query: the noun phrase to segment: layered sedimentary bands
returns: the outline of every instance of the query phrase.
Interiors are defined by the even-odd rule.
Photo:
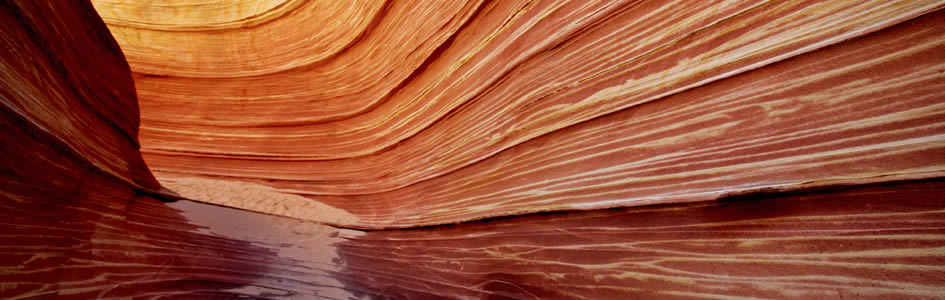
[[[361,228],[386,228],[441,224],[539,211],[602,208],[712,199],[730,193],[940,176],[945,167],[945,19],[942,1],[320,1],[176,3],[158,6],[148,1],[99,1],[93,2],[126,55],[134,74],[141,110],[141,141],[144,158],[161,183],[186,197],[246,209]],[[231,200],[230,190],[244,195]]]
[[[945,1],[207,1],[48,1],[0,0],[0,298],[176,298],[611,299],[666,297],[691,298],[945,298],[945,78]]]

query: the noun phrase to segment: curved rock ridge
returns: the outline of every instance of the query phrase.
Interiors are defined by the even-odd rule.
[[[303,1],[275,0],[204,1],[184,0],[166,0],[158,2],[132,2],[120,0],[104,0],[95,2],[95,9],[105,15],[116,17],[108,18],[109,23],[163,30],[184,30],[189,29],[194,31],[243,27],[254,24],[266,22],[296,9]]]
[[[145,164],[138,150],[138,106],[130,70],[118,45],[107,31],[100,30],[104,25],[90,5],[76,5],[75,11],[61,13],[55,4],[26,1],[3,3],[0,33],[0,98],[5,119],[18,121],[4,125],[4,132],[23,130],[28,137],[36,137],[56,146],[58,155],[76,156],[86,168],[102,173],[140,189],[157,191],[160,186]],[[48,156],[44,151],[34,151],[13,139],[3,143],[4,159],[11,159],[25,155]],[[60,172],[73,173],[55,159],[47,158],[51,163],[41,163],[37,166],[21,165],[32,172],[53,176]],[[3,164],[5,171],[16,172],[12,169],[11,165]]]
[[[346,263],[342,282],[351,287],[368,287],[388,298],[411,299],[451,298],[490,299],[624,299],[642,298],[695,299],[741,298],[792,299],[857,298],[883,299],[896,298],[941,298],[945,257],[945,205],[941,180],[917,183],[853,187],[848,190],[743,197],[720,203],[695,203],[514,217],[459,225],[409,230],[372,231],[337,245],[339,257]]]
[[[783,298],[943,298],[945,288],[945,178],[868,184],[856,177],[835,180],[853,185],[785,192],[768,187],[770,194],[728,195],[717,201],[514,216],[456,225],[394,230],[362,231],[296,219],[317,219],[340,224],[381,224],[387,221],[364,211],[354,214],[247,179],[198,177],[187,173],[162,175],[162,184],[189,198],[217,201],[293,217],[289,218],[185,200],[163,202],[153,198],[158,187],[136,148],[137,114],[131,75],[108,31],[87,1],[52,1],[14,0],[0,2],[0,165],[0,299],[472,299]],[[940,102],[934,89],[921,84],[935,77],[921,61],[938,61],[937,43],[924,43],[922,28],[935,28],[941,13],[932,13],[846,44],[758,70],[762,75],[740,75],[686,92],[543,134],[434,180],[458,180],[423,192],[448,191],[451,187],[498,202],[506,194],[482,195],[491,188],[539,191],[515,174],[531,170],[556,179],[540,183],[542,188],[571,187],[576,194],[562,203],[593,206],[607,197],[580,194],[596,180],[609,182],[624,170],[621,159],[648,165],[663,158],[668,180],[681,187],[675,202],[703,200],[696,190],[785,176],[823,176],[826,162],[838,174],[856,172],[883,174],[881,180],[935,175],[936,157],[923,154],[925,140],[934,145],[940,122],[923,123]],[[773,108],[762,117],[738,123],[729,140],[695,139],[703,133],[688,126],[717,130],[712,124],[745,119],[740,101],[752,101],[750,108]],[[461,200],[454,216],[430,210],[409,221],[465,218],[471,211]],[[786,107],[765,100],[798,97],[814,97],[816,104]],[[692,182],[680,183],[673,175],[700,174],[703,164],[716,165],[717,172],[692,177]],[[494,174],[491,180],[458,181],[468,174]],[[759,143],[764,133],[793,147]],[[428,206],[448,204],[408,198],[389,198]],[[823,140],[819,147],[798,147],[806,137]],[[561,174],[585,174],[592,169],[600,176],[570,179]],[[856,70],[822,71],[836,64]],[[902,100],[912,97],[931,103],[925,106]],[[807,165],[811,173],[782,170]],[[883,75],[876,74],[875,59],[884,63]],[[490,210],[505,213],[518,209],[513,205]],[[754,169],[754,175],[743,178],[741,168]],[[694,95],[706,96],[705,104],[692,102]],[[796,92],[798,83],[817,92]],[[732,155],[708,157],[725,150]],[[752,147],[783,149],[764,152]],[[833,76],[850,80],[822,81]],[[865,162],[886,155],[889,160]],[[582,170],[580,160],[593,162]],[[847,102],[851,96],[864,102]]]
[[[131,64],[140,100],[142,153],[159,180],[188,194],[199,194],[181,181],[254,186],[285,199],[302,197],[344,211],[351,216],[322,222],[364,228],[390,228],[440,224],[541,211],[600,208],[707,199],[753,191],[932,177],[945,175],[945,89],[945,26],[944,1],[456,1],[288,1],[277,3],[231,2],[216,14],[211,7],[182,1],[155,8],[149,1],[94,1]],[[250,204],[252,199],[229,202],[223,196],[196,199],[284,216],[291,207]]]

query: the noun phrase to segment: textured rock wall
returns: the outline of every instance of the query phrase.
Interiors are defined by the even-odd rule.
[[[945,20],[942,1],[395,1],[349,1],[221,2],[153,7],[149,1],[94,1],[131,63],[141,103],[141,137],[145,159],[162,183],[186,197],[247,209],[355,227],[382,228],[438,224],[539,211],[587,209],[712,199],[727,194],[940,176],[945,168],[945,88]]]
[[[249,256],[264,259],[268,250],[251,247],[247,242],[196,234],[197,226],[191,225],[180,213],[141,193],[158,192],[157,183],[143,162],[137,148],[137,105],[130,71],[118,47],[89,3],[78,1],[4,1],[0,6],[0,123],[0,277],[0,299],[80,299],[113,298],[206,291],[216,285],[186,284],[191,281],[209,280],[215,277],[199,271],[213,268],[259,270],[262,264],[237,261],[210,262],[201,260],[241,248]],[[257,274],[242,280],[222,281],[215,286],[240,286],[251,281]],[[172,289],[161,288],[175,282]]]
[[[945,276],[945,180],[889,181],[938,175],[941,126],[941,48],[942,12],[929,12],[860,37],[757,69],[542,134],[452,172],[381,195],[332,196],[333,201],[387,197],[381,202],[339,211],[342,202],[313,202],[313,195],[276,188],[290,182],[163,170],[161,180],[181,194],[298,217],[371,227],[435,223],[539,209],[563,209],[621,205],[607,199],[608,180],[643,203],[673,202],[665,205],[501,218],[455,225],[400,230],[362,231],[182,200],[168,204],[152,198],[171,196],[155,182],[137,149],[137,111],[131,73],[106,28],[87,1],[0,1],[0,260],[0,299],[254,298],[519,299],[578,298],[582,299],[763,297],[772,298],[942,298]],[[186,18],[171,18],[140,5],[142,19],[124,25],[159,27],[171,32],[212,27],[225,32],[249,24],[267,24],[308,11],[308,19],[324,11],[300,9],[321,2],[232,2],[193,7]],[[247,158],[224,156],[216,166],[195,152],[176,168],[225,168]],[[472,111],[490,117],[475,101],[429,125],[430,130]],[[474,11],[464,25],[514,2],[500,2]],[[396,2],[377,7],[352,7],[385,16],[398,10]],[[755,186],[749,184],[804,177],[803,182]],[[482,198],[457,198],[455,202],[436,200],[452,192]],[[709,134],[727,122],[739,122],[717,136]],[[134,12],[133,2],[115,8],[115,12]],[[492,189],[510,189],[508,194],[477,194]],[[375,16],[366,28],[375,28],[385,20]],[[556,110],[538,103],[549,119]],[[458,137],[462,127],[441,127]],[[738,193],[764,187],[768,194]],[[693,202],[729,193],[719,201]],[[457,212],[429,210],[454,205]],[[656,198],[660,189],[676,193]],[[471,135],[480,123],[466,124]],[[400,215],[380,215],[393,209]],[[534,198],[515,198],[518,192]]]
[[[3,62],[0,76],[0,93],[6,121],[18,120],[16,127],[3,127],[9,131],[24,130],[31,135],[56,145],[58,153],[72,155],[88,168],[142,189],[156,190],[160,187],[145,165],[138,150],[138,107],[130,71],[118,46],[108,32],[101,30],[103,24],[91,6],[77,5],[74,12],[59,12],[72,6],[59,7],[54,3],[17,1],[3,4],[2,29],[0,33],[0,58]],[[22,146],[14,140],[3,145],[5,159],[22,166],[31,166],[13,159],[30,151],[35,145]],[[74,171],[70,168],[52,163],[49,169],[32,171],[53,177]]]
[[[365,286],[393,298],[423,299],[440,297],[478,299],[710,299],[744,297],[773,299],[902,298],[942,298],[945,276],[945,191],[942,180],[889,186],[859,187],[840,191],[745,197],[719,203],[697,203],[533,216],[414,230],[374,231],[337,245],[340,258],[346,263],[342,279],[353,286]]]

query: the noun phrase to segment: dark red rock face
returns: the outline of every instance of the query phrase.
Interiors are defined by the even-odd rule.
[[[658,1],[600,2],[432,1],[421,3],[362,1],[217,2],[205,4],[96,1],[105,23],[87,1],[14,1],[0,2],[0,258],[0,299],[611,299],[656,298],[945,298],[945,179],[942,174],[945,127],[945,14],[942,1],[814,1],[766,2]],[[342,19],[316,34],[297,25]],[[140,147],[138,97],[143,117]]]
[[[3,4],[0,55],[3,61],[1,88],[4,108],[11,116],[24,121],[33,130],[40,131],[31,135],[44,134],[87,163],[92,168],[142,189],[157,190],[159,185],[142,161],[137,140],[138,126],[137,102],[129,68],[120,49],[89,5],[60,6],[56,4],[27,1],[16,1]],[[17,148],[17,142],[4,144],[4,150]],[[16,153],[30,153],[27,151],[9,150]]]
[[[373,292],[396,298],[451,297],[481,299],[616,299],[639,298],[718,298],[726,296],[746,296],[768,298],[908,298],[941,297],[945,275],[945,181],[935,181],[783,195],[739,197],[720,202],[581,212],[512,218],[451,226],[408,230],[371,232],[336,246],[346,266],[340,277],[351,286],[370,286]]]

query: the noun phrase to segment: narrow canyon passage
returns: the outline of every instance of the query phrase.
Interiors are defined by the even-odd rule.
[[[0,1],[0,206],[0,299],[376,299],[945,298],[945,1],[472,1],[246,1],[134,0],[40,1]]]

